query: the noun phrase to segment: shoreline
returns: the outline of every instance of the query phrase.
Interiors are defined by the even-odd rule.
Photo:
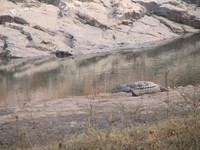
[[[182,38],[186,38],[192,36],[196,34],[200,34],[200,30],[199,32],[193,33],[186,33],[177,37],[173,37],[168,39],[163,39],[156,41],[149,42],[143,43],[138,44],[137,46],[135,45],[128,47],[129,46],[125,47],[125,46],[120,48],[112,49],[99,50],[95,50],[95,52],[87,53],[81,53],[70,56],[61,56],[61,58],[70,58],[77,57],[98,56],[107,54],[113,54],[123,52],[132,52],[147,51],[152,49],[158,47],[165,45],[176,40],[178,40]],[[5,58],[6,60],[19,59],[33,59],[49,57],[58,57],[54,54],[51,53],[46,55],[40,56],[33,56],[21,57],[17,57]],[[141,46],[144,45],[146,46]]]

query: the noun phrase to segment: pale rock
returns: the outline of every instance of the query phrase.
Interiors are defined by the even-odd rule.
[[[115,4],[118,7],[114,8],[116,9],[115,12],[115,16],[117,19],[124,20],[131,19],[129,20],[133,19],[137,19],[141,18],[145,15],[146,11],[146,9],[142,6],[132,2],[133,1],[126,0],[128,1],[121,1]]]
[[[56,3],[52,3],[51,0],[45,1],[53,5],[46,4],[44,0],[40,0],[41,2],[33,0],[27,3],[28,2],[23,1],[17,4],[7,1],[0,0],[0,7],[1,11],[0,22],[0,37],[7,37],[7,41],[9,44],[7,49],[11,51],[11,56],[24,57],[46,56],[57,50],[65,51],[75,54],[84,54],[106,52],[113,50],[134,47],[138,47],[141,45],[146,45],[157,42],[161,40],[177,37],[184,33],[190,32],[194,33],[200,30],[194,28],[200,28],[200,9],[194,5],[190,5],[178,0],[111,0],[107,1],[101,0],[83,0],[79,1],[71,0],[56,0]],[[16,14],[9,15],[14,7]],[[58,4],[62,3],[65,7],[63,10]],[[59,14],[62,10],[62,15],[60,18]],[[32,40],[30,40],[29,35],[31,35]],[[29,10],[25,11],[28,6]],[[2,43],[2,39],[0,39],[0,43]]]

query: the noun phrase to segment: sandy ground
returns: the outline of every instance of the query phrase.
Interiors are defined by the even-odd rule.
[[[0,140],[4,145],[15,144],[24,138],[24,140],[28,140],[32,143],[46,143],[57,140],[61,140],[71,135],[85,131],[89,125],[90,126],[101,128],[117,127],[117,128],[137,125],[139,123],[147,124],[148,123],[153,123],[171,116],[182,115],[185,110],[194,105],[188,101],[191,101],[191,97],[196,96],[196,99],[198,99],[197,95],[199,88],[198,89],[191,86],[186,87],[180,87],[175,90],[169,90],[169,92],[162,92],[153,94],[149,94],[137,97],[132,97],[130,93],[122,93],[112,94],[104,93],[96,95],[73,97],[68,97],[64,99],[59,99],[50,101],[46,101],[31,103],[27,103],[22,106],[8,109],[4,108],[0,110],[0,122],[1,126],[0,133]]]
[[[104,93],[97,95],[82,96],[68,97],[64,99],[59,99],[50,101],[46,101],[30,103],[26,103],[22,106],[12,108],[5,110],[9,113],[0,116],[0,123],[3,123],[8,120],[10,121],[15,120],[16,116],[18,116],[18,120],[22,120],[22,119],[27,117],[27,116],[31,115],[36,119],[43,117],[53,117],[66,115],[77,114],[88,114],[91,110],[92,109],[93,113],[110,112],[114,111],[117,107],[123,106],[127,111],[127,108],[132,107],[140,106],[143,110],[147,110],[152,111],[157,108],[160,108],[164,106],[167,99],[175,100],[180,99],[182,98],[178,92],[173,90],[169,92],[163,92],[152,94],[143,95],[138,97],[134,97],[129,93],[124,93],[110,94]],[[167,96],[169,93],[169,99]]]

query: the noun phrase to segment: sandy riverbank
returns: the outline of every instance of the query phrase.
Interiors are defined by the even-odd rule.
[[[115,127],[119,128],[122,127],[131,126],[142,123],[146,124],[156,122],[163,119],[174,116],[179,116],[186,112],[186,110],[193,109],[197,109],[194,104],[199,103],[198,96],[199,87],[187,86],[172,90],[172,89],[168,92],[162,92],[153,94],[149,94],[138,97],[132,97],[130,93],[125,93],[111,94],[103,93],[98,95],[82,96],[68,97],[64,99],[58,99],[56,100],[28,103],[18,107],[6,109],[7,108],[1,109],[0,115],[1,133],[0,141],[5,144],[16,144],[20,138],[19,138],[23,132],[26,132],[26,136],[32,143],[47,143],[51,141],[60,140],[71,135],[82,132],[86,129],[86,127],[91,125],[95,127],[102,128]],[[196,98],[198,101],[194,101],[190,98]]]

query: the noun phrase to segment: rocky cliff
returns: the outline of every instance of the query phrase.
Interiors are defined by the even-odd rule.
[[[162,40],[177,37],[185,33],[191,33],[198,32],[200,28],[200,8],[195,5],[186,3],[179,0],[123,0],[125,1],[117,0],[0,0],[0,53],[4,53],[6,50],[10,52],[9,56],[14,57],[25,57],[44,56],[49,55],[57,50],[67,51],[73,54],[82,54],[102,52],[119,49],[135,47],[148,46],[148,44]]]

